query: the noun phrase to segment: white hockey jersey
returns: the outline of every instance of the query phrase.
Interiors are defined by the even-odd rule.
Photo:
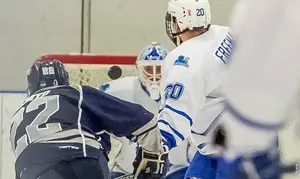
[[[190,136],[193,143],[199,148],[201,153],[209,154],[213,152],[206,143],[210,140],[209,135],[211,130],[219,120],[219,117],[224,108],[222,104],[224,100],[220,89],[223,81],[225,71],[233,45],[232,38],[228,31],[227,27],[212,25],[206,33],[183,42],[183,43],[168,54],[166,58],[163,70],[163,79],[161,85],[164,102],[164,104],[158,116],[158,124],[164,139],[168,144],[172,148],[178,145],[185,139]]]
[[[103,85],[101,85],[100,89],[114,96],[133,103],[137,103],[141,105],[149,111],[155,114],[158,113],[161,102],[152,100],[147,93],[146,89],[142,86],[137,76],[130,76],[115,80]],[[128,174],[133,172],[133,168],[132,164],[134,159],[136,155],[135,153],[136,149],[136,144],[131,142],[125,138],[120,138],[112,137],[112,151],[109,156],[110,160],[109,167],[115,172],[125,173]],[[190,146],[189,141],[185,140],[183,144],[179,147],[171,151],[169,157],[172,164],[179,167],[174,167],[173,166],[174,170],[183,166],[188,166],[190,161],[193,157],[196,151],[196,147]]]

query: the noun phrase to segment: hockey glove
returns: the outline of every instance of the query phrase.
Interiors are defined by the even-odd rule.
[[[136,179],[158,179],[162,178],[166,175],[168,168],[168,148],[165,146],[162,153],[158,153],[147,151],[144,149],[140,147],[137,150],[137,155],[133,163],[134,169],[134,173],[133,171],[134,177]]]
[[[298,172],[298,164],[293,164],[285,165],[281,164],[280,159],[280,153],[276,145],[274,147],[268,150],[258,153],[254,153],[253,156],[243,156],[237,157],[235,161],[228,161],[224,158],[220,160],[217,167],[222,169],[218,171],[217,177],[229,179],[277,179],[281,178],[282,174],[289,173],[293,173]],[[225,152],[227,149],[227,138],[226,129],[221,126],[216,130],[215,136],[213,141],[216,146],[222,148]]]

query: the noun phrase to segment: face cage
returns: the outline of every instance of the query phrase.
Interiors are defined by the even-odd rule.
[[[178,46],[183,42],[179,36],[180,35],[185,32],[189,30],[187,27],[184,31],[180,31],[180,29],[177,23],[176,17],[172,16],[169,12],[167,12],[165,18],[165,22],[166,32],[169,38],[175,45],[176,46]],[[176,28],[176,32],[173,28],[173,27]]]
[[[177,37],[173,35],[175,34],[172,33],[172,22],[171,24],[172,20],[172,17],[170,13],[168,12],[167,11],[165,18],[165,22],[166,32],[170,40],[177,46]]]
[[[160,81],[162,77],[161,70],[161,65],[142,65],[141,67],[142,71],[141,71],[143,79],[144,79],[145,85],[159,85]],[[149,67],[152,67],[152,70],[148,70],[145,69]],[[157,73],[158,69],[159,66],[160,69],[160,73]],[[153,72],[151,73],[150,71],[151,71]]]

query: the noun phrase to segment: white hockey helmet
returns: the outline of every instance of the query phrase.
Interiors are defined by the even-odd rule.
[[[166,15],[165,21],[166,25],[166,30],[167,34],[172,41],[176,45],[178,45],[178,36],[185,32],[189,30],[193,30],[196,28],[204,27],[202,28],[208,28],[211,23],[211,12],[210,5],[208,0],[171,0],[168,4],[168,9]]]
[[[160,100],[160,90],[159,86],[162,75],[161,70],[164,60],[168,53],[169,52],[167,48],[160,44],[156,42],[152,42],[152,44],[145,47],[143,49],[140,54],[137,58],[136,65],[138,73],[139,79],[141,82],[142,86],[146,92],[152,99],[157,101]]]

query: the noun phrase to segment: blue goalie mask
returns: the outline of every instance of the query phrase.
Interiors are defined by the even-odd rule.
[[[156,42],[151,43],[153,44],[144,47],[142,51],[138,57],[136,62],[136,66],[138,71],[139,79],[144,87],[147,91],[148,92],[150,97],[154,100],[159,100],[160,98],[160,88],[159,88],[161,77],[162,79],[162,66],[164,62],[164,60],[168,53],[169,52],[167,48],[160,44]]]

